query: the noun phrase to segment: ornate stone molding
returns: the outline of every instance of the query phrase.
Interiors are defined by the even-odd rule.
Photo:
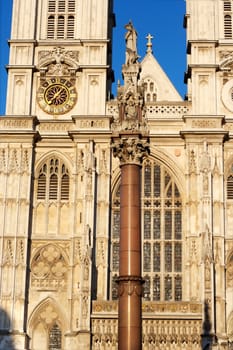
[[[9,130],[24,129],[32,131],[35,127],[35,119],[30,117],[23,117],[19,116],[17,117],[5,117],[0,119],[0,130]]]
[[[46,71],[47,75],[69,75],[72,74],[73,76],[79,67],[78,61],[79,63],[79,51],[66,50],[62,47],[54,47],[54,50],[45,50],[39,51],[38,56],[39,61],[37,67],[43,77]]]
[[[155,317],[159,315],[161,318],[161,313],[166,314],[182,314],[186,315],[191,314],[199,315],[201,318],[202,308],[202,304],[194,302],[160,302],[142,301],[142,308],[143,314],[149,313],[153,313]],[[110,313],[117,315],[118,305],[118,301],[109,301],[100,300],[92,302],[92,309],[93,315],[96,314],[103,313],[101,314]]]
[[[35,254],[32,260],[31,265],[31,270],[32,274],[31,279],[31,285],[33,289],[40,289],[42,288],[46,290],[51,289],[58,289],[62,290],[66,289],[67,283],[68,266],[61,251],[57,245],[50,244],[43,247]]]
[[[202,328],[202,321],[201,319],[189,321],[189,320],[176,319],[168,320],[163,320],[143,319],[143,337],[142,341],[143,349],[165,349],[170,350],[174,349],[191,350],[200,350],[200,335]],[[111,347],[111,349],[117,349],[118,338],[117,335],[117,319],[92,319],[92,332],[93,336],[92,341],[92,349],[101,349],[106,347]]]
[[[127,137],[129,138],[123,137],[119,139],[114,139],[112,147],[114,156],[119,158],[121,165],[128,164],[132,164],[141,165],[143,158],[149,154],[149,144],[146,139],[141,139],[141,138],[136,136],[131,136]]]
[[[219,64],[219,68],[221,71],[225,71],[230,72],[232,70],[233,62],[233,52],[231,51],[220,51],[220,58],[221,60]]]

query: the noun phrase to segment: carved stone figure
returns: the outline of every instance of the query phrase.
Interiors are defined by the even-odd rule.
[[[123,128],[127,130],[132,130],[136,128],[137,126],[137,107],[133,96],[131,95],[130,95],[126,103],[125,110],[125,119],[124,123]]]
[[[129,23],[125,25],[125,30],[126,28],[127,32],[125,36],[126,46],[126,60],[125,64],[128,65],[136,63],[138,58],[137,49],[137,33],[131,21]]]

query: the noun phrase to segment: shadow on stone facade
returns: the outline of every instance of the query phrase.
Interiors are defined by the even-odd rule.
[[[212,330],[212,326],[210,314],[210,308],[209,304],[207,300],[205,300],[204,307],[204,317],[203,324],[202,343],[202,349],[205,350],[212,350],[213,346],[213,335],[211,331]]]
[[[11,323],[10,319],[8,315],[4,310],[0,308],[0,350],[16,350],[14,343],[13,338],[10,332],[11,327]]]

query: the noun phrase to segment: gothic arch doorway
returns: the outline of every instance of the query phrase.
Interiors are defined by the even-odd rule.
[[[61,316],[57,306],[55,302],[51,299],[47,299],[34,311],[31,318],[29,322],[29,333],[31,340],[31,350],[62,350],[64,347],[64,328],[62,322],[63,318]]]

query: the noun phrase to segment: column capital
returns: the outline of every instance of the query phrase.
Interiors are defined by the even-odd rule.
[[[120,161],[120,165],[130,164],[141,165],[144,157],[148,155],[149,153],[149,146],[148,139],[142,139],[139,134],[134,136],[129,136],[125,137],[115,138],[113,140],[112,148],[114,157],[118,157]]]

